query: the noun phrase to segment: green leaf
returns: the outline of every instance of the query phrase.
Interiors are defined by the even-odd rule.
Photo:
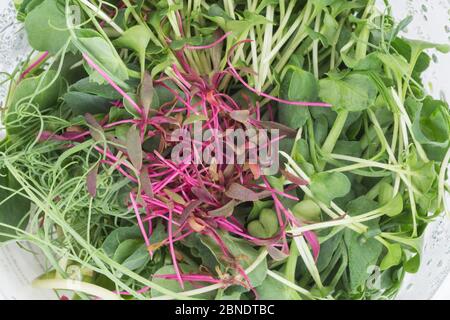
[[[305,101],[309,102],[317,100],[318,92],[318,84],[313,74],[296,67],[290,66],[288,71],[282,82],[280,90],[280,98],[291,101]],[[279,120],[281,123],[294,129],[302,127],[310,116],[309,111],[307,107],[296,106],[285,104],[279,104],[278,113]]]
[[[363,195],[351,201],[347,205],[347,211],[349,215],[354,216],[360,215],[377,209],[379,205],[376,201],[372,200],[365,195]],[[372,238],[372,237],[380,232],[379,227],[379,218],[373,219],[366,222],[363,224],[368,225],[369,229],[366,233],[362,234],[362,239]]]
[[[322,34],[322,33],[314,31],[314,30],[308,27],[307,26],[306,31],[310,39],[315,40],[320,40],[321,44],[322,42],[323,47],[328,48],[330,45],[329,39]]]
[[[380,265],[380,269],[382,270],[386,270],[401,263],[403,252],[400,244],[396,243],[394,244],[389,244],[387,248],[388,251],[386,255],[383,259]]]
[[[257,220],[254,220],[249,223],[247,227],[249,234],[255,237],[260,238],[270,238],[276,235],[279,229],[279,225],[277,216],[276,212],[272,209],[266,208],[267,209],[262,209]]]
[[[362,144],[358,141],[350,141],[338,140],[333,150],[334,153],[338,154],[351,156],[356,157],[360,157],[363,151],[361,145]]]
[[[334,2],[336,2],[336,0],[311,0],[311,3],[313,3],[317,10],[321,11],[321,10],[327,6],[331,5]]]
[[[282,283],[278,281],[271,277],[267,277],[262,283],[261,285],[256,288],[256,290],[261,300],[292,300],[291,293],[291,289]]]
[[[347,229],[344,234],[344,240],[347,248],[349,261],[348,262],[348,272],[350,288],[353,291],[364,285],[370,275],[370,267],[375,266],[382,251],[382,245],[376,240],[372,238],[362,241],[357,233],[349,229]]]
[[[258,218],[260,213],[262,209],[268,208],[272,208],[273,206],[273,201],[262,201],[258,200],[253,202],[253,206],[247,218],[248,223],[249,222]]]
[[[418,190],[425,193],[432,187],[434,183],[437,178],[437,173],[433,162],[425,162],[418,158],[417,154],[413,149],[409,156],[406,162],[413,174],[411,176],[411,180]]]
[[[242,34],[245,34],[254,26],[264,25],[270,22],[265,18],[265,17],[252,12],[246,11],[244,12],[244,16],[239,20],[235,20],[228,16],[226,12],[217,4],[212,4],[208,10],[208,14],[204,16],[210,20],[216,23],[220,28],[226,32],[232,32],[232,37],[239,39]]]
[[[415,273],[417,273],[420,267],[421,257],[419,253],[418,253],[404,263],[404,267],[406,272],[414,274]]]
[[[326,241],[322,243],[321,244],[320,251],[317,262],[317,267],[319,271],[320,272],[321,272],[326,269],[329,265],[339,246],[342,242],[343,236],[343,232],[339,232]]]
[[[391,184],[385,183],[387,182],[383,182],[379,184],[378,189],[378,201],[380,205],[385,205],[389,203],[393,197],[394,195],[394,189]]]
[[[446,44],[440,44],[419,40],[404,39],[408,44],[413,52],[421,52],[427,49],[435,49],[439,51],[440,52],[445,54],[450,52],[450,45]]]
[[[130,270],[136,270],[141,268],[147,264],[150,260],[150,254],[147,247],[143,242],[141,239],[141,245],[130,254],[122,263],[122,265]]]
[[[122,98],[122,96],[108,84],[99,84],[95,82],[91,81],[89,77],[83,78],[79,80],[70,87],[70,90],[73,91],[85,93],[90,94],[104,98],[110,100],[118,100]]]
[[[206,266],[210,270],[215,270],[215,268],[221,264],[221,258],[222,254],[220,248],[214,240],[207,236],[196,234],[187,237],[184,243],[190,250],[191,254],[202,261],[202,265]]]
[[[22,22],[23,22],[22,15],[25,17],[33,10],[45,0],[14,0],[13,2],[18,13],[18,20]]]
[[[63,100],[64,100],[67,106],[72,112],[74,116],[83,115],[88,112],[92,114],[103,114],[108,112],[111,106],[111,100],[109,100],[99,96],[80,92],[68,92],[63,96]]]
[[[439,205],[437,197],[436,186],[438,179],[438,173],[436,170],[436,166],[434,161],[425,162],[419,159],[413,148],[407,160],[407,164],[412,173],[411,177],[411,181],[418,191],[416,201],[420,208],[427,212],[435,212],[439,207]]]
[[[260,253],[250,245],[247,241],[233,237],[227,233],[221,232],[220,234],[223,241],[232,254],[242,267],[244,269],[248,268],[257,258]],[[267,275],[267,271],[268,267],[266,258],[251,272],[248,276],[253,287],[256,287],[262,284]]]
[[[142,236],[138,225],[130,227],[121,227],[117,228],[110,233],[103,243],[102,248],[108,256],[113,257],[115,252],[122,242],[129,239],[140,239]]]
[[[141,69],[144,70],[145,66],[146,49],[151,39],[151,35],[149,29],[141,25],[136,25],[125,31],[120,37],[112,43],[117,46],[122,47],[128,48],[134,50],[139,56],[140,63],[141,65]]]
[[[358,61],[354,67],[354,70],[361,71],[371,71],[380,70],[382,65],[382,63],[378,56],[379,54],[378,52],[375,52],[368,54],[365,58]]]
[[[378,208],[378,203],[372,200],[365,195],[363,195],[349,202],[347,206],[347,210],[349,214],[349,215],[354,216],[360,215],[374,210]]]
[[[24,218],[30,210],[30,201],[21,195],[16,194],[12,196],[15,193],[2,188],[4,187],[16,190],[20,190],[20,186],[11,173],[7,172],[6,169],[0,169],[0,223],[2,223],[12,227],[16,227],[21,229],[25,229],[29,220]],[[16,232],[7,227],[0,226],[0,233],[11,234],[12,236],[16,235]],[[4,235],[0,235],[0,243],[12,239],[9,237]]]
[[[56,54],[66,43],[70,37],[70,33],[67,29],[64,1],[60,0],[45,0],[38,6],[28,14],[25,20],[25,27],[30,45],[36,50],[41,51],[48,51],[52,54]]]
[[[63,92],[63,84],[55,71],[49,69],[49,71],[38,76],[25,79],[19,83],[13,92],[10,103],[8,101],[8,107],[5,119],[5,122],[8,134],[20,134],[29,133],[33,123],[38,123],[39,119],[35,116],[22,114],[20,118],[20,123],[15,121],[19,119],[17,112],[19,108],[23,113],[28,112],[34,115],[35,109],[31,106],[34,106],[41,110],[52,108],[56,108],[59,95]]]
[[[387,208],[386,215],[390,217],[393,217],[398,215],[403,212],[403,198],[400,193],[397,193],[394,198],[393,198],[384,206]]]
[[[334,172],[332,173],[322,172],[316,174],[312,176],[310,185],[310,189],[313,193],[315,197],[326,204],[329,204],[333,199],[345,196],[350,190],[351,186],[349,179],[342,173]]]
[[[298,220],[306,222],[316,222],[320,221],[321,217],[321,209],[313,200],[309,199],[303,199],[303,200],[296,204],[292,209],[292,211],[294,215]]]
[[[141,232],[138,226],[124,227],[120,227],[112,231],[103,243],[102,248],[106,254],[130,270],[134,270],[142,268],[150,261],[150,257],[148,249],[143,240]],[[154,229],[149,239],[151,244],[159,243],[168,236],[162,223],[158,223]]]
[[[135,251],[142,245],[142,240],[136,239],[126,239],[125,241],[121,242],[114,253],[113,258],[117,262],[121,263],[124,261]]]
[[[315,141],[317,145],[323,145],[323,144],[329,133],[329,125],[328,120],[325,115],[320,115],[314,122],[314,133]]]
[[[57,75],[56,71],[52,70],[48,70],[47,72],[35,77],[31,77],[23,80],[18,84],[14,91],[9,108],[15,108],[18,103],[28,102],[33,95],[34,97],[32,103],[40,107],[40,109],[44,109],[52,107],[56,104],[58,98],[62,90],[62,81]],[[34,96],[34,95],[39,88],[39,93]]]
[[[396,77],[401,79],[404,75],[409,73],[409,64],[403,56],[396,54],[390,54],[378,53],[377,56],[380,61],[387,67],[394,72],[394,73]]]
[[[324,101],[333,105],[333,107],[345,109],[351,112],[365,110],[374,104],[378,91],[376,86],[370,77],[364,74],[352,73],[341,79],[331,78],[323,79],[319,81],[319,97]]]
[[[422,103],[417,103],[410,98],[407,100],[407,104],[412,109],[411,105],[415,104],[417,106],[413,108],[414,116],[412,131],[417,141],[423,145],[427,154],[432,160],[441,161],[444,157],[450,144],[450,115],[448,106],[444,101],[434,100],[430,97],[426,97]]]
[[[368,3],[364,0],[346,1],[341,1],[337,0],[332,3],[331,6],[332,15],[335,17],[339,14],[345,11],[353,9],[364,8],[367,4]]]
[[[428,68],[430,63],[430,58],[425,52],[412,52],[412,48],[407,39],[399,38],[395,38],[391,43],[396,52],[402,55],[408,62],[411,61],[412,55],[414,53],[414,55],[418,55],[416,64],[414,67],[413,73],[420,74]]]
[[[124,82],[129,79],[127,67],[111,43],[105,40],[98,32],[91,29],[81,29],[76,31],[77,37],[74,43],[78,48],[82,52],[88,56],[91,59],[119,85],[123,88],[127,88],[129,86]],[[104,84],[105,80],[97,74],[94,78]]]
[[[389,37],[391,41],[397,37],[400,32],[406,29],[409,24],[413,21],[413,16],[410,15],[406,17],[399,22]]]
[[[325,37],[328,44],[334,44],[338,41],[336,36],[339,29],[339,25],[335,18],[331,15],[326,12],[325,13],[323,20],[323,24],[320,30],[320,33]],[[324,45],[326,44],[323,41]]]

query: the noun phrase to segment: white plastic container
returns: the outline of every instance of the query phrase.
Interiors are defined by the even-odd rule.
[[[422,265],[418,273],[414,275],[407,275],[397,299],[450,299],[450,217],[441,217],[428,228],[425,238]],[[45,268],[45,264],[38,256],[30,254],[13,242],[5,246],[0,247],[0,299],[55,299],[56,295],[52,291],[33,289],[30,282],[41,274]],[[391,0],[395,17],[400,20],[408,15],[414,15],[414,21],[408,26],[407,33],[408,37],[440,43],[450,43],[450,0]],[[0,72],[9,72],[21,60],[26,56],[29,50],[26,38],[21,25],[16,22],[15,13],[11,0],[0,0]],[[432,59],[439,64],[433,63],[425,76],[424,83],[431,94],[435,97],[450,99],[450,55],[435,53]],[[2,102],[7,88],[0,85],[0,102]]]

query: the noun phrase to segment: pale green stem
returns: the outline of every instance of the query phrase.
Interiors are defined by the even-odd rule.
[[[92,296],[100,298],[104,300],[122,300],[120,296],[108,290],[96,285],[90,283],[73,280],[65,279],[48,279],[42,280],[38,279],[33,281],[32,284],[33,287],[40,288],[58,290],[68,290],[78,292],[82,292]]]

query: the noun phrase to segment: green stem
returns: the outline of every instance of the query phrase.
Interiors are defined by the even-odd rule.
[[[333,126],[328,135],[321,149],[323,154],[331,154],[341,134],[347,120],[349,112],[345,110],[341,110],[338,114]],[[322,171],[324,169],[326,162],[322,161],[319,164],[319,171]]]
[[[317,13],[315,12],[311,14],[313,7],[312,1],[308,1],[302,13],[303,15],[303,20],[295,36],[292,40],[288,47],[282,52],[281,58],[276,65],[275,70],[277,72],[281,72],[285,65],[302,41],[307,35],[305,31],[306,28],[314,18]]]
[[[294,240],[291,243],[290,250],[290,254],[287,260],[285,270],[285,275],[286,279],[293,283],[295,283],[295,275],[297,263],[299,255],[299,253]],[[297,292],[292,290],[291,294],[292,298],[293,299],[297,300],[301,300],[301,298]]]
[[[308,135],[309,139],[308,143],[310,152],[310,156],[313,164],[317,171],[320,168],[317,156],[316,147],[315,135],[314,132],[313,121],[310,117],[307,121]]]
[[[314,75],[317,80],[319,78],[319,74],[318,49],[319,41],[317,38],[313,43],[313,65]],[[314,30],[315,32],[319,32],[320,31],[321,17],[321,12],[319,12],[319,13],[316,17]]]

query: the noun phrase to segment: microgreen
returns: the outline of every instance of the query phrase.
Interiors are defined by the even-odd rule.
[[[52,268],[34,283],[43,288],[73,290],[79,298],[128,299],[232,299],[370,299],[395,297],[405,272],[416,272],[420,264],[421,237],[428,223],[444,210],[449,152],[450,113],[446,102],[429,97],[420,81],[431,60],[424,50],[448,51],[447,46],[406,39],[399,35],[411,19],[393,25],[390,17],[376,9],[373,1],[227,1],[137,1],[42,0],[21,2],[17,6],[31,45],[39,54],[12,74],[9,95],[2,113],[8,135],[0,143],[0,242],[27,240],[39,246]],[[239,161],[219,162],[217,153],[205,162],[175,161],[171,155],[178,145],[172,135],[180,130],[192,141],[192,155],[206,154],[222,132],[250,129],[279,129],[280,137],[268,136],[268,143],[280,140],[282,168],[268,176],[260,164]],[[376,269],[388,284],[378,288],[367,284]],[[254,150],[253,141],[248,136],[238,153],[249,156]],[[214,132],[207,140],[197,141],[197,127]],[[76,283],[62,281],[75,271],[79,276]]]

